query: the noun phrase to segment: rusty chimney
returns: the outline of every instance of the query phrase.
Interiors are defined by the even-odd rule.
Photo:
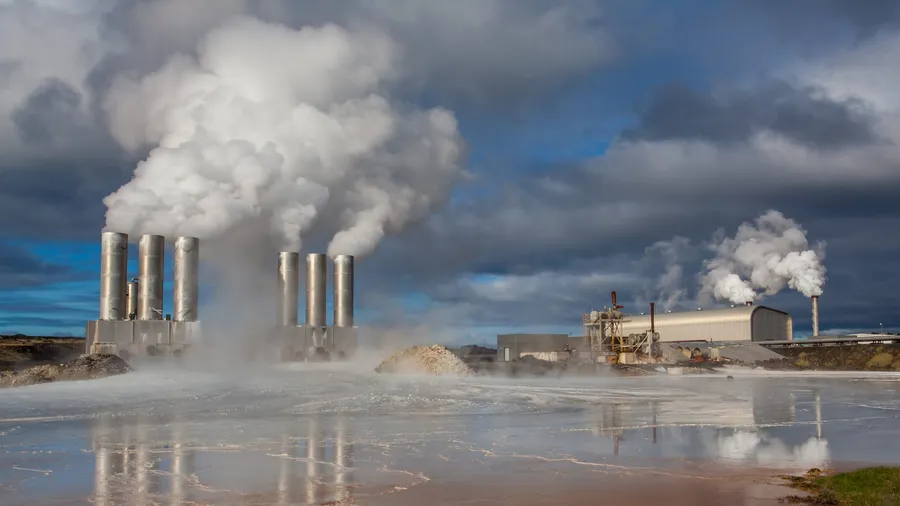
[[[651,301],[650,306],[650,316],[651,334],[655,334],[655,303]]]
[[[812,329],[814,338],[819,336],[819,298],[818,294],[811,297],[812,301]]]

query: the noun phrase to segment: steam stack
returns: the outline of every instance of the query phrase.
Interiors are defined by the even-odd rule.
[[[165,237],[158,235],[145,234],[140,237],[139,244],[139,289],[137,319],[143,321],[163,319],[163,286]]]
[[[353,327],[354,323],[354,257],[350,255],[336,255],[333,261],[334,265],[333,280],[333,325],[337,328],[344,328]]]
[[[311,328],[320,328],[326,326],[326,271],[327,259],[326,255],[313,253],[307,256],[307,278],[306,325]]]
[[[174,277],[173,300],[173,319],[177,322],[193,322],[198,321],[199,289],[199,239],[194,237],[177,237],[174,244]]]
[[[132,279],[127,285],[127,320],[132,320],[136,319],[138,303],[138,291],[139,293],[138,282],[136,279]]]
[[[103,232],[101,240],[101,258],[100,303],[100,320],[121,320],[127,317],[127,302],[126,295],[128,238],[127,234],[112,232]]]
[[[819,337],[819,296],[815,295],[811,297],[812,301],[812,327],[813,337]]]
[[[279,287],[278,324],[282,327],[296,327],[298,323],[299,309],[298,310],[299,298],[299,254],[294,252],[281,252],[278,257]]]

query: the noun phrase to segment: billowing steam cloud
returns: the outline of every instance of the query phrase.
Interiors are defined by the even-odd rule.
[[[733,238],[723,237],[721,231],[710,245],[715,254],[714,258],[705,262],[706,273],[701,278],[701,292],[739,304],[752,301],[763,295],[770,296],[776,294],[787,286],[809,297],[821,294],[826,278],[826,269],[821,262],[824,258],[824,243],[819,243],[814,249],[810,249],[805,230],[801,226],[778,211],[771,210],[757,218],[755,224],[743,223]]]
[[[421,110],[391,102],[389,87],[400,74],[398,48],[389,37],[373,31],[352,31],[333,25],[296,30],[240,16],[209,32],[200,42],[196,56],[174,55],[157,71],[140,79],[119,78],[104,103],[112,131],[120,145],[132,151],[151,148],[149,156],[137,166],[132,180],[107,198],[107,228],[130,233],[151,233],[212,238],[226,235],[248,219],[266,219],[269,234],[291,250],[300,250],[304,237],[315,225],[333,234],[327,253],[364,255],[372,251],[386,234],[396,233],[442,204],[461,174],[462,143],[453,114],[443,109]]]

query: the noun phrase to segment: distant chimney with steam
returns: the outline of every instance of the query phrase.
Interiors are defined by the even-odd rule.
[[[815,295],[811,297],[812,301],[812,333],[813,337],[819,337],[819,296]]]

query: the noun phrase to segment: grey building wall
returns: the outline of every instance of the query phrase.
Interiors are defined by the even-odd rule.
[[[519,358],[522,353],[533,353],[544,352],[563,351],[568,343],[570,338],[567,334],[501,334],[497,336],[497,361],[505,361],[508,356],[509,360],[515,360]],[[505,349],[509,349],[508,355]]]
[[[788,313],[764,306],[738,306],[733,308],[711,309],[707,310],[660,314],[656,315],[655,327],[660,336],[660,340],[664,342],[700,340],[705,341],[751,341],[788,340],[792,339],[792,319]],[[621,326],[624,335],[644,332],[650,329],[650,315],[627,316],[628,321]]]

